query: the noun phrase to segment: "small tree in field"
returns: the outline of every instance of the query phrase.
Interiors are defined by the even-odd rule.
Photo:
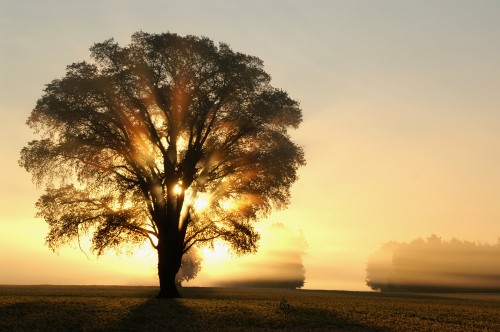
[[[180,268],[176,275],[176,285],[181,286],[182,282],[191,280],[195,278],[201,269],[201,265],[202,259],[198,251],[193,248],[191,248],[188,252],[183,255]]]
[[[288,97],[287,93],[271,86],[269,77],[258,58],[232,51],[226,44],[215,45],[210,39],[191,36],[182,37],[172,33],[152,34],[141,32],[134,34],[129,46],[121,47],[111,39],[91,47],[92,61],[69,65],[65,76],[50,83],[26,122],[41,138],[30,142],[21,152],[20,165],[32,174],[35,183],[46,190],[36,204],[39,216],[45,219],[50,229],[45,241],[53,250],[85,234],[92,235],[92,248],[98,255],[108,248],[120,247],[125,243],[141,243],[147,238],[158,253],[159,297],[179,297],[175,281],[183,255],[193,246],[210,244],[216,239],[227,241],[238,254],[255,251],[258,235],[252,226],[254,221],[270,212],[272,208],[282,208],[289,203],[291,185],[297,178],[297,169],[305,163],[302,149],[291,141],[287,130],[298,126],[302,119],[298,103]]]

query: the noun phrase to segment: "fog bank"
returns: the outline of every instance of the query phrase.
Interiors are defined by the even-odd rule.
[[[434,235],[424,240],[419,238],[409,243],[390,242],[385,244],[369,258],[366,270],[366,284],[374,290],[389,291],[460,291],[483,292],[500,292],[500,241],[495,245],[484,244],[454,239],[445,242],[439,237]]]

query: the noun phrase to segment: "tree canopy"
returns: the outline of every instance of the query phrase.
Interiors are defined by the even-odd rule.
[[[36,184],[46,189],[37,202],[38,216],[44,218],[50,228],[46,241],[50,248],[55,249],[86,234],[92,236],[92,248],[98,255],[107,249],[119,247],[128,242],[142,242],[146,239],[158,250],[160,282],[162,288],[162,271],[168,271],[169,284],[173,284],[182,256],[193,246],[211,243],[215,238],[227,241],[237,253],[255,251],[258,235],[253,227],[253,222],[269,213],[274,208],[284,208],[290,201],[290,185],[297,180],[297,169],[305,163],[303,150],[290,139],[288,130],[299,126],[302,117],[298,102],[290,98],[286,92],[273,87],[260,59],[233,51],[226,43],[217,45],[206,37],[180,36],[172,33],[152,34],[140,32],[133,34],[130,45],[122,46],[110,39],[91,47],[91,60],[70,64],[64,76],[48,84],[26,123],[41,137],[30,142],[21,151],[20,165],[31,173]],[[175,296],[175,289],[169,289],[162,296]]]

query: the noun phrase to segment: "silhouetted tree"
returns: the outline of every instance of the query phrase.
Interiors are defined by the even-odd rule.
[[[172,33],[152,34],[137,32],[128,46],[121,47],[111,39],[91,47],[92,61],[75,63],[67,67],[66,75],[49,83],[26,123],[41,137],[31,142],[21,151],[20,165],[31,173],[36,184],[45,188],[46,192],[37,202],[38,216],[43,217],[50,227],[46,240],[49,247],[54,249],[85,234],[92,234],[92,248],[98,255],[108,248],[119,247],[126,242],[138,243],[147,238],[158,253],[159,297],[179,297],[174,278],[181,265],[182,256],[194,245],[208,244],[215,239],[226,240],[238,254],[255,251],[258,236],[251,223],[270,212],[271,208],[281,208],[289,204],[289,188],[297,178],[296,169],[305,163],[302,149],[291,141],[287,130],[298,126],[302,119],[298,104],[283,91],[272,87],[260,59],[232,51],[227,44],[215,45],[210,39],[191,36],[182,37]],[[196,204],[202,197],[205,204]]]
[[[191,248],[188,252],[183,255],[181,263],[181,267],[176,275],[176,282],[177,286],[181,286],[182,282],[191,280],[195,278],[201,269],[201,265],[202,259],[198,252],[195,248]]]

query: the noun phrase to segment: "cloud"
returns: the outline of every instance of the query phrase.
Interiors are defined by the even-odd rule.
[[[454,239],[444,242],[440,237],[433,235],[425,240],[417,239],[408,244],[404,243],[390,242],[385,244],[369,258],[366,271],[366,281],[368,286],[374,290],[389,291],[463,291],[486,292],[500,291],[500,241],[495,245],[482,244]]]

